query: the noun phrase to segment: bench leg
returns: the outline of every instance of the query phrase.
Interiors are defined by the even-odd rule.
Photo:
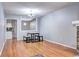
[[[39,43],[40,41],[40,36],[39,38]]]
[[[26,38],[26,43],[29,43],[30,42],[30,38]]]
[[[42,36],[42,40],[43,42],[43,38]]]

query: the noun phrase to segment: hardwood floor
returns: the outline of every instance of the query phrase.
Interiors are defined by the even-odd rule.
[[[23,56],[27,57],[31,57],[39,54],[44,56],[45,57],[71,57],[72,55],[72,57],[76,55],[77,54],[76,50],[72,49],[59,45],[52,43],[51,43],[47,41],[39,42],[31,43],[27,43],[23,41],[19,40],[18,41],[16,40],[7,40],[4,47],[3,51],[1,55],[3,57],[25,57]]]

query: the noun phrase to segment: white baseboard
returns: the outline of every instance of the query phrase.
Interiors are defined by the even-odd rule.
[[[3,44],[2,48],[0,52],[0,57],[4,48],[4,46],[6,42],[7,39],[6,38]]]
[[[73,49],[77,49],[70,46],[63,44],[50,40],[45,39],[46,41],[57,44],[67,47]]]

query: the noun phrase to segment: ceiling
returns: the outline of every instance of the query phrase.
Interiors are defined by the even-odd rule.
[[[27,9],[36,10],[40,12],[33,13],[34,15],[34,16],[38,17],[43,16],[51,12],[52,10],[52,12],[56,10],[60,9],[69,5],[73,3],[70,2],[3,2],[4,10],[5,14],[8,15],[26,15],[27,16],[29,14]]]

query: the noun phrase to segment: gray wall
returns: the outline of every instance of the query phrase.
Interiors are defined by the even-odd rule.
[[[45,16],[40,19],[40,25],[39,23],[40,27],[39,25],[41,35],[42,35],[45,37],[43,38],[51,41],[57,42],[61,44],[65,45],[72,48],[76,48],[76,41],[75,30],[74,32],[75,28],[72,24],[72,21],[77,20],[79,20],[79,3],[74,3],[76,4],[71,5],[56,11],[49,14]]]
[[[3,46],[5,40],[4,35],[5,30],[4,27],[4,16],[2,4],[0,2],[0,52],[1,54],[1,50]]]

